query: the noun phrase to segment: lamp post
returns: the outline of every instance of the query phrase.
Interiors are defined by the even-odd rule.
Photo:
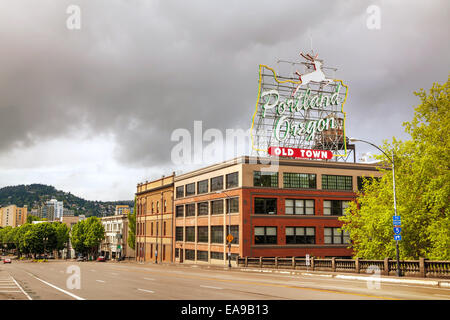
[[[374,147],[383,153],[392,164],[393,182],[393,188],[394,208],[394,215],[397,216],[396,194],[395,173],[395,162],[394,151],[392,151],[392,159],[379,147],[376,145],[370,142],[352,137],[353,138],[349,138],[350,143],[351,142],[357,142],[357,141],[361,142],[366,143]],[[398,240],[394,240],[396,241],[396,249],[397,271],[397,276],[400,277],[401,275],[400,266],[399,251],[399,247]]]
[[[228,211],[228,207],[225,202],[226,207],[225,211],[228,216],[229,220],[228,227],[228,234],[231,235],[231,216],[229,212],[226,211]],[[228,268],[231,268],[231,241],[229,241],[228,246]],[[225,193],[225,194],[227,197],[226,199],[231,197],[224,191],[216,191],[216,194]]]

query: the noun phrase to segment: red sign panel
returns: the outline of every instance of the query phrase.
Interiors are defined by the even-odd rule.
[[[300,149],[299,148],[277,147],[269,147],[268,152],[271,156],[272,155],[284,157],[305,158],[320,159],[332,159],[333,155],[331,151],[327,150]]]

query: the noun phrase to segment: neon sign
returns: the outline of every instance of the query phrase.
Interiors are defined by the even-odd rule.
[[[308,72],[301,73],[296,69],[297,80],[291,76],[278,76],[273,68],[260,64],[259,73],[259,82],[258,97],[252,121],[252,148],[256,151],[272,155],[276,155],[272,150],[295,150],[295,152],[288,152],[279,156],[322,159],[330,159],[330,153],[325,157],[315,157],[313,151],[330,151],[332,156],[346,156],[347,152],[346,148],[347,142],[345,136],[345,113],[343,109],[347,97],[348,87],[340,80],[328,78],[322,70],[322,62],[313,55],[300,53],[307,61],[302,63]],[[300,150],[312,150],[306,157]]]

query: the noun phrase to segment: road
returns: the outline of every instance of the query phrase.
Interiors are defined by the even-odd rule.
[[[247,272],[236,270],[230,271],[223,268],[208,269],[196,266],[189,266],[142,264],[131,262],[80,262],[70,261],[34,262],[13,261],[13,264],[0,264],[0,300],[10,299],[31,300],[190,300],[327,300],[368,300],[417,299],[450,300],[450,288],[445,288],[422,285],[380,283],[379,287],[374,286],[370,288],[365,281],[329,278],[315,274],[305,275],[275,274]],[[68,268],[79,268],[79,277],[73,271],[68,274]],[[79,279],[79,289],[77,289],[77,279]]]

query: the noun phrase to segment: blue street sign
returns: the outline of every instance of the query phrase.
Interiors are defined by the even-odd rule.
[[[398,235],[398,233],[399,235],[401,231],[401,227],[394,227],[393,230],[394,228],[394,233]]]
[[[401,221],[400,216],[393,216],[393,225],[395,226],[399,226],[401,225]]]
[[[402,239],[401,235],[394,235],[394,240],[399,241]]]

